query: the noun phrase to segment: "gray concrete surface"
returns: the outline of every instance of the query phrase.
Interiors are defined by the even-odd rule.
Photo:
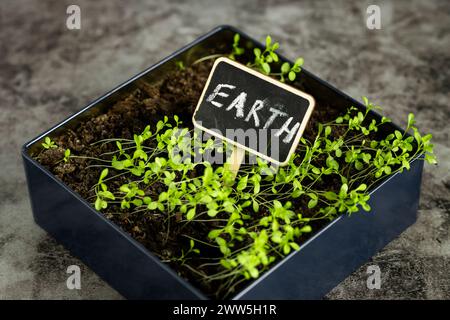
[[[219,24],[232,24],[261,39],[269,33],[282,44],[282,51],[289,57],[304,56],[308,69],[355,97],[366,95],[384,107],[384,113],[403,125],[409,112],[415,112],[421,131],[433,133],[440,164],[436,167],[425,166],[418,222],[328,294],[327,299],[450,299],[450,115],[449,98],[450,76],[450,1],[445,1],[318,1],[268,0],[228,1],[140,1],[27,1],[7,0],[0,2],[0,298],[55,299],[121,299],[119,295],[33,223],[19,151],[23,143],[78,110],[90,101]],[[65,24],[67,4],[79,4],[82,11],[82,28],[78,31],[67,30]],[[379,4],[382,10],[382,30],[367,30],[365,21],[368,4]],[[82,265],[82,290],[66,289],[66,267],[72,264]],[[382,272],[381,290],[368,290],[366,286],[366,268],[373,264],[379,265]]]

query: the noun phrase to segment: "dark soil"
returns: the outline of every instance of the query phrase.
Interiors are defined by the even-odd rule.
[[[192,126],[191,117],[202,91],[213,62],[211,60],[194,65],[183,70],[177,70],[170,73],[158,83],[154,84],[138,81],[136,90],[110,107],[105,113],[95,116],[80,123],[73,129],[68,130],[53,138],[59,148],[41,151],[33,156],[67,185],[91,203],[96,199],[92,187],[97,182],[101,168],[88,166],[94,163],[90,160],[74,158],[67,163],[61,161],[66,148],[71,149],[72,154],[90,157],[96,157],[105,152],[113,151],[117,148],[112,144],[100,144],[92,146],[93,142],[108,138],[125,138],[132,139],[134,133],[140,133],[149,123],[152,127],[166,115],[170,118],[177,114],[186,126]],[[187,244],[186,238],[180,238],[180,224],[173,223],[167,237],[167,225],[162,214],[130,214],[113,205],[107,208],[103,214],[122,228],[151,251],[165,261],[174,256],[180,256],[181,248]],[[317,100],[316,106],[303,137],[312,141],[316,135],[318,123],[324,123],[334,119],[343,111],[327,104],[323,101]],[[198,283],[195,273],[173,262],[172,266],[182,276],[201,287],[202,291],[212,295],[217,288]],[[212,224],[189,224],[183,228],[183,232],[205,240]],[[307,216],[310,211],[307,207],[307,201],[301,198],[293,200],[294,210]],[[321,182],[325,190],[339,190],[341,182],[328,178]],[[329,222],[320,220],[311,226],[315,232]],[[115,185],[108,185],[109,189],[114,192],[125,182],[118,179]],[[209,254],[217,257],[217,253],[209,252],[207,248],[202,248],[202,256]],[[154,185],[154,192],[159,193],[163,191],[162,185]],[[334,129],[333,134],[339,136],[340,132]],[[303,84],[298,85],[302,90]]]

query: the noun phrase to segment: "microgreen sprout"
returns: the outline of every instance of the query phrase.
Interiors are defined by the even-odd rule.
[[[63,161],[67,163],[68,162],[71,155],[71,153],[70,149],[66,149],[64,153],[64,156]]]
[[[43,148],[48,149],[57,148],[57,146],[54,141],[52,141],[50,137],[46,136],[48,137],[45,137],[44,142],[41,144]]]
[[[279,59],[277,54],[275,52],[279,47],[279,43],[277,42],[272,43],[272,39],[270,35],[267,35],[265,42],[265,48],[262,52],[260,48],[254,48],[253,52],[254,54],[254,59],[253,63],[249,63],[249,66],[258,70],[267,75],[271,74],[271,68],[270,64],[273,62],[277,63]]]
[[[285,80],[286,75],[291,82],[295,80],[296,79],[296,75],[301,71],[301,67],[305,61],[301,57],[296,59],[294,64],[291,66],[288,62],[284,62],[281,67],[280,81],[284,82]]]
[[[109,191],[107,186],[103,181],[106,177],[108,174],[108,169],[107,168],[103,169],[100,175],[95,189],[96,193],[96,200],[94,205],[97,211],[98,210],[106,209],[108,205],[108,200],[115,200],[115,196]]]
[[[253,52],[254,54],[254,61],[247,65],[267,75],[274,76],[278,76],[281,82],[285,82],[287,79],[292,82],[296,80],[297,74],[301,72],[301,67],[305,61],[300,57],[296,59],[294,64],[291,66],[289,62],[285,62],[281,64],[280,72],[273,72],[274,68],[276,68],[271,65],[278,64],[279,58],[275,51],[279,48],[279,43],[273,41],[270,35],[267,35],[265,42],[265,48],[262,52],[260,48],[254,48]]]
[[[184,70],[186,69],[184,64],[183,61],[179,60],[177,62],[176,60],[176,65],[178,69],[183,71]]]
[[[178,261],[182,264],[184,264],[189,258],[191,254],[200,254],[200,250],[199,249],[195,247],[195,241],[192,239],[190,239],[189,244],[189,248],[185,253],[185,249],[181,249],[181,254],[179,258],[175,258],[174,261]]]
[[[230,53],[228,57],[233,60],[237,59],[236,58],[236,56],[242,55],[245,51],[245,49],[240,47],[239,48],[240,35],[236,33],[233,38],[232,52]]]
[[[265,47],[262,51],[260,48],[254,48],[253,53],[254,57],[252,62],[247,63],[248,66],[266,75],[277,77],[281,82],[285,82],[287,80],[294,82],[303,64],[303,58],[297,58],[295,62],[292,66],[288,62],[284,62],[278,72],[273,71],[278,67],[279,58],[276,52],[279,48],[279,43],[273,41],[271,36],[267,34],[265,41]],[[227,54],[213,54],[200,58],[191,64],[194,65],[207,60],[216,59],[225,56],[236,61],[236,57],[245,54],[245,49],[240,46],[240,35],[236,33],[233,38],[233,42],[231,46],[231,52]],[[177,65],[179,69],[183,70],[180,65],[178,60]]]

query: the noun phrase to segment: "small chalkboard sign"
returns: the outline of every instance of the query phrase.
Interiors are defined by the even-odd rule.
[[[260,73],[227,58],[218,58],[214,64],[193,116],[193,122],[194,126],[228,142],[235,146],[233,163],[239,168],[245,150],[277,165],[286,165],[297,146],[312,112],[315,102],[313,97],[303,92]]]

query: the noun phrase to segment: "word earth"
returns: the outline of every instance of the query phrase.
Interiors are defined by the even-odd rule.
[[[243,91],[226,107],[227,112],[233,109],[236,109],[236,113],[235,118],[243,118],[246,123],[253,119],[255,128],[259,128],[261,124],[260,117],[267,119],[262,126],[262,129],[266,130],[270,128],[270,127],[278,117],[288,117],[282,126],[274,132],[274,136],[278,138],[284,133],[287,135],[281,140],[286,144],[290,143],[300,126],[300,122],[297,122],[290,128],[293,117],[289,117],[288,114],[276,108],[269,106],[267,99],[262,100],[258,99],[255,100],[247,115],[244,112],[244,108],[247,98],[247,93]],[[218,97],[226,98],[230,96],[228,92],[222,90],[225,89],[233,90],[237,87],[233,85],[227,84],[218,84],[212,93],[208,97],[206,101],[219,108],[223,108],[223,103],[215,100]],[[267,118],[267,109],[271,113]],[[266,110],[266,115],[262,117],[262,115]]]

